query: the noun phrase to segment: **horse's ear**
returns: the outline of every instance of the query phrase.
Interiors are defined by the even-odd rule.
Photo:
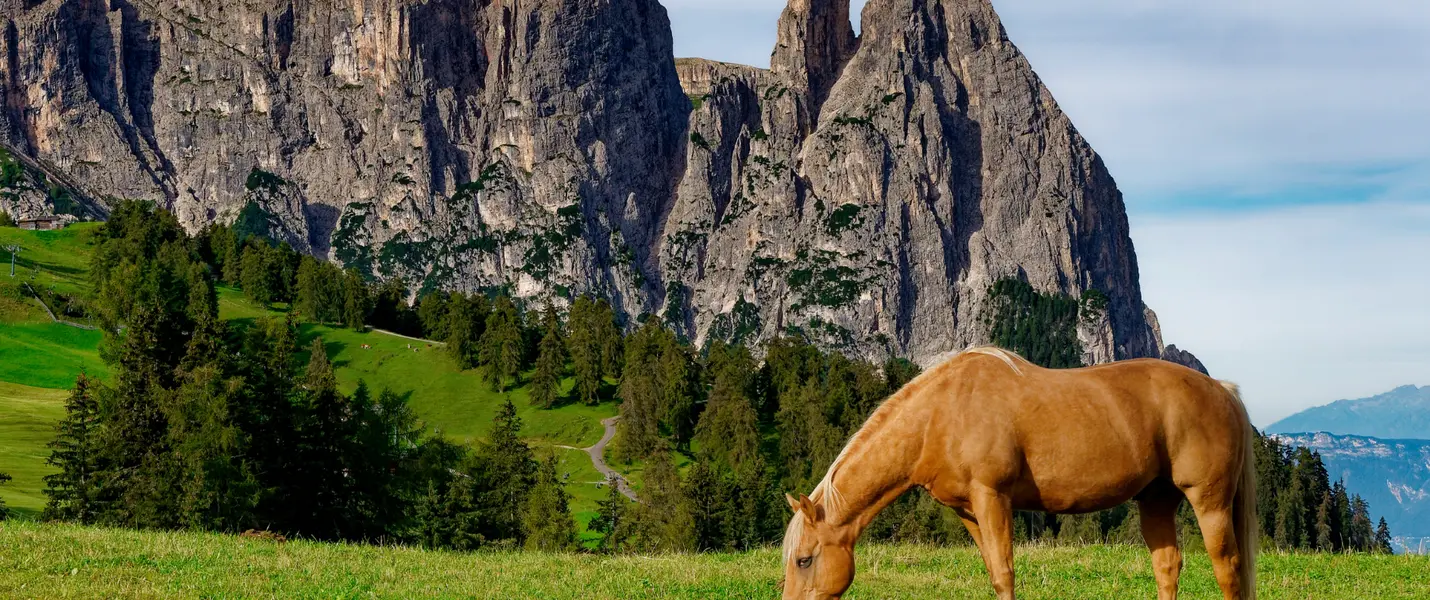
[[[812,522],[819,522],[823,520],[824,516],[823,508],[815,503],[806,495],[800,496],[800,511]]]
[[[798,514],[801,510],[801,505],[800,501],[793,496],[787,493],[785,496],[785,498],[792,512]]]

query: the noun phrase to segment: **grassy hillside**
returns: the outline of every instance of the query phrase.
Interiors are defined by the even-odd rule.
[[[104,380],[108,375],[108,368],[99,356],[98,348],[103,336],[98,331],[81,329],[53,322],[0,322],[0,381],[41,388],[66,389],[72,386],[78,374],[83,370]]]
[[[63,416],[63,403],[66,391],[30,387],[0,382],[0,472],[6,472],[15,479],[0,487],[0,495],[9,507],[26,514],[35,514],[45,505],[42,477],[52,470],[44,463],[48,453],[46,445],[54,436],[54,423]]]
[[[61,293],[68,294],[84,293],[88,288],[89,260],[93,235],[100,223],[79,223],[58,231],[30,231],[9,227],[0,227],[0,247],[19,245],[24,249],[18,253],[15,263],[16,278],[29,282],[38,289],[52,288]],[[5,251],[0,254],[5,268],[0,273],[9,285],[10,252]]]
[[[242,597],[322,598],[770,598],[782,575],[776,548],[741,554],[608,557],[588,554],[484,553],[468,554],[307,542],[276,543],[209,534],[141,532],[27,523],[0,523],[0,591],[0,596],[22,598],[148,597],[181,598]],[[1260,599],[1430,598],[1430,581],[1423,577],[1430,565],[1425,557],[1265,553],[1260,564]],[[1018,548],[1019,598],[1061,600],[1156,596],[1147,550],[1131,546],[1055,547],[1033,546]],[[859,575],[847,598],[993,598],[979,557],[972,547],[872,546],[859,549]],[[1219,598],[1205,554],[1188,555],[1182,588],[1187,598]]]
[[[27,280],[38,289],[52,287],[63,294],[86,294],[93,224],[81,224],[56,232],[36,232],[0,227],[0,245],[21,245],[15,280],[8,276],[8,253],[4,253],[5,267],[0,273],[0,384],[0,422],[0,472],[8,472],[17,480],[0,487],[0,497],[13,507],[38,509],[43,503],[41,475],[49,471],[43,462],[54,421],[62,415],[63,390],[68,389],[82,369],[104,380],[110,373],[98,354],[101,333],[53,323],[34,300],[21,292],[20,283]],[[411,407],[429,426],[460,442],[483,439],[504,397],[481,381],[480,371],[460,371],[440,347],[378,332],[364,332],[307,324],[300,329],[303,348],[315,337],[321,336],[343,389],[350,392],[361,379],[376,392],[384,388],[407,394]],[[523,434],[542,452],[558,452],[573,496],[572,508],[583,525],[595,514],[596,501],[605,494],[595,483],[602,480],[585,453],[560,447],[582,448],[594,444],[602,435],[601,419],[617,414],[613,402],[598,406],[566,405],[549,411],[531,407],[524,387],[509,392],[524,422]],[[221,318],[242,324],[266,317],[281,317],[281,313],[252,303],[236,289],[219,288]]]

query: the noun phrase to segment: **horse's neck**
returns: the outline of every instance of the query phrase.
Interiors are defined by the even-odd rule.
[[[834,490],[824,490],[826,510],[830,511],[829,517],[835,525],[854,527],[857,536],[877,514],[911,487],[914,465],[923,446],[922,428],[915,431],[902,431],[900,426],[911,421],[904,419],[880,418],[873,420],[850,441],[851,446],[837,462],[826,486]],[[830,495],[839,498],[831,503]]]

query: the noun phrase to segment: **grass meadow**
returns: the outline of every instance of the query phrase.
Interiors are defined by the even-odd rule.
[[[22,522],[0,523],[0,597],[15,598],[504,598],[580,599],[737,598],[775,598],[782,573],[777,548],[734,554],[616,556],[491,551],[465,554],[402,548],[292,541],[284,544],[214,534],[144,532]],[[1263,553],[1259,567],[1259,597],[1264,600],[1430,598],[1430,558],[1401,556]],[[1018,595],[1023,599],[1094,600],[1156,597],[1148,552],[1137,546],[1030,546],[1017,548]],[[858,550],[859,575],[846,598],[993,598],[978,554],[972,547],[873,546]],[[1220,598],[1205,554],[1189,553],[1183,576],[1183,597],[1191,599]]]

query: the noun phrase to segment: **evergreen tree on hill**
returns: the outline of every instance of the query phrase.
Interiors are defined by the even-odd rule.
[[[1369,512],[1369,505],[1358,495],[1354,495],[1351,500],[1353,518],[1350,528],[1350,537],[1352,548],[1357,551],[1368,551],[1372,549],[1375,542],[1374,538],[1375,534]]]
[[[484,367],[486,378],[494,391],[502,391],[506,389],[508,380],[519,379],[523,350],[520,314],[510,299],[503,295],[497,298],[486,320],[484,331],[480,339],[479,362]]]
[[[602,536],[597,546],[602,552],[613,553],[630,551],[637,524],[630,501],[619,490],[618,480],[611,476],[605,483],[606,495],[599,503],[598,515],[589,523],[589,528]]]
[[[287,514],[280,522],[287,524],[287,529],[322,539],[341,539],[347,531],[342,506],[348,494],[348,481],[344,469],[345,440],[350,437],[350,417],[345,400],[337,389],[337,383],[322,338],[314,338],[309,348],[310,357],[298,390],[296,439],[289,440],[287,444],[293,458],[287,463],[285,494],[274,507]]]
[[[661,327],[655,319],[648,319],[642,327],[628,337],[625,344],[625,368],[618,392],[621,402],[615,457],[627,463],[644,458],[664,449],[660,436],[664,390],[660,369],[661,347],[660,343]]]
[[[758,417],[751,399],[754,367],[754,362],[747,349],[741,347],[737,350],[725,352],[723,360],[717,362],[711,367],[718,370],[704,410],[699,419],[694,438],[699,447],[702,461],[715,463],[728,472],[738,471],[759,458],[761,439]]]
[[[107,417],[101,436],[101,486],[105,510],[98,520],[109,524],[137,527],[171,527],[176,510],[168,491],[175,484],[173,471],[167,463],[167,424],[162,406],[169,401],[169,391],[163,386],[164,375],[172,373],[163,358],[157,319],[160,311],[142,305],[131,315],[124,333],[114,375],[115,384],[109,395]]]
[[[355,269],[349,269],[343,272],[343,287],[344,299],[342,311],[344,325],[350,329],[361,331],[365,328],[372,303],[366,283]]]
[[[172,450],[172,459],[183,474],[177,488],[168,491],[177,496],[177,521],[184,526],[204,530],[232,531],[255,526],[253,512],[259,500],[258,481],[242,458],[248,454],[248,437],[232,422],[233,407],[241,401],[242,382],[225,376],[219,365],[208,363],[187,372],[183,384],[173,395],[174,401],[164,408],[168,425],[167,444]]]
[[[569,551],[576,548],[576,524],[568,507],[569,497],[558,474],[558,460],[554,454],[541,462],[536,474],[535,486],[530,491],[523,516],[523,528],[526,533],[525,549],[549,552],[558,551]]]
[[[520,544],[524,539],[522,518],[528,495],[534,483],[538,466],[531,449],[519,436],[521,421],[509,396],[493,421],[495,425],[488,437],[488,444],[478,452],[483,457],[484,471],[481,478],[488,487],[482,498],[492,539],[511,539]]]
[[[9,510],[1,497],[0,499],[0,522],[9,518]],[[5,473],[0,473],[0,486],[12,480],[11,476]],[[8,218],[8,214],[3,216]],[[1,227],[4,223],[0,223]]]
[[[690,501],[668,452],[658,452],[651,456],[645,472],[645,488],[642,494],[644,500],[637,509],[637,547],[648,552],[677,552],[693,550],[695,541],[695,526]]]
[[[1351,547],[1350,540],[1350,531],[1353,521],[1353,517],[1349,498],[1343,481],[1339,480],[1333,485],[1332,498],[1332,510],[1334,514],[1332,525],[1334,529],[1333,535],[1335,543],[1334,551],[1341,552],[1346,551]]]
[[[470,369],[480,364],[481,339],[484,335],[485,324],[488,319],[488,311],[485,298],[479,296],[471,297],[458,293],[453,293],[447,303],[446,334],[447,349],[461,369]]]
[[[1392,538],[1386,520],[1382,517],[1379,521],[1374,537],[1373,552],[1388,554],[1393,553]]]
[[[570,310],[568,320],[568,353],[571,359],[576,383],[575,396],[586,404],[595,405],[599,400],[599,394],[604,376],[617,377],[620,373],[621,336],[616,326],[613,312],[604,300],[597,301],[585,296],[580,296],[574,302]]]
[[[240,283],[245,295],[256,303],[266,306],[275,300],[275,292],[270,275],[267,246],[262,242],[254,240],[245,245],[241,255]]]
[[[683,491],[691,514],[693,538],[695,548],[702,551],[719,551],[735,549],[735,503],[738,499],[738,492],[733,483],[708,463],[698,462],[688,471]]]
[[[417,307],[417,319],[420,323],[423,338],[435,340],[448,340],[448,294],[439,291],[429,293],[421,298]]]
[[[556,403],[559,385],[565,364],[565,346],[561,337],[560,322],[555,310],[549,304],[544,312],[542,321],[544,332],[538,347],[538,354],[529,388],[532,405],[544,408],[550,408]]]
[[[1333,512],[1331,495],[1327,492],[1323,496],[1317,508],[1315,524],[1315,546],[1317,550],[1328,552],[1332,551],[1334,546],[1331,522]]]
[[[217,296],[212,282],[195,267],[188,302],[188,315],[193,327],[181,365],[181,370],[188,370],[220,360],[226,336],[226,324],[219,319]]]
[[[659,354],[658,377],[661,393],[659,413],[662,428],[678,450],[687,451],[696,423],[696,385],[699,379],[698,369],[687,348],[675,334],[661,325],[658,350]]]
[[[101,510],[99,492],[101,463],[99,443],[101,414],[93,379],[82,372],[65,404],[66,416],[56,427],[56,438],[47,445],[52,452],[45,462],[57,469],[56,473],[45,476],[47,503],[42,515],[43,520],[75,521],[84,524],[94,523],[97,513]]]

